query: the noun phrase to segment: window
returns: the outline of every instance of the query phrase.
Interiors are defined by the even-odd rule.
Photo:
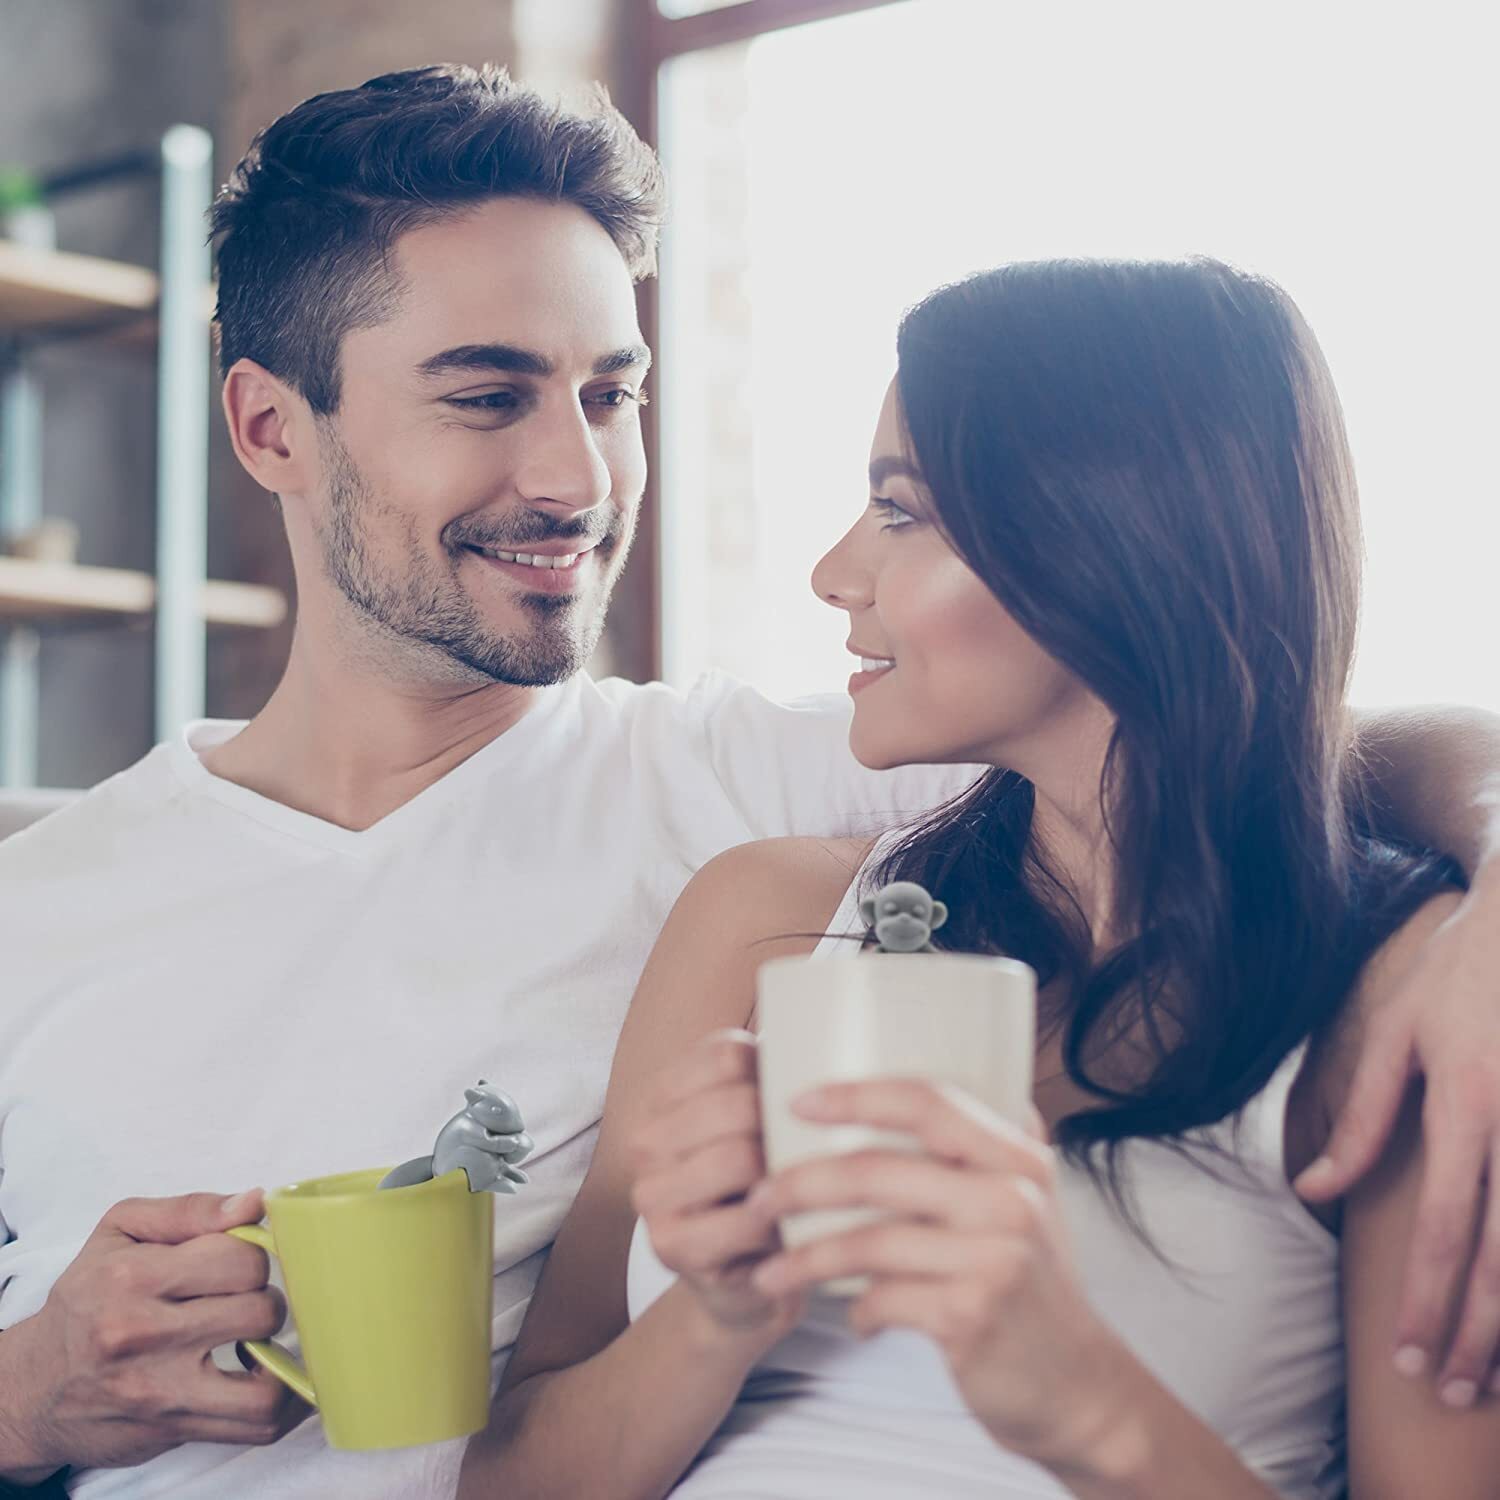
[[[671,19],[686,17],[724,8],[741,2],[738,0],[656,0],[658,12],[664,17]]]
[[[1322,342],[1342,394],[1360,476],[1368,553],[1364,627],[1354,693],[1359,702],[1452,699],[1500,708],[1500,668],[1491,595],[1500,547],[1500,506],[1487,438],[1499,400],[1493,352],[1500,332],[1488,190],[1498,114],[1482,48],[1465,39],[1460,3],[1386,15],[1348,4],[1229,7],[1166,3],[999,5],[990,0],[908,0],[670,58],[660,71],[660,140],[674,195],[661,279],[661,445],[664,675],[679,684],[718,664],[777,694],[840,688],[849,670],[842,619],[811,597],[808,572],[862,508],[869,437],[894,360],[894,330],[902,308],[942,281],[1003,260],[1057,255],[1210,253],[1276,277],[1301,305]]]

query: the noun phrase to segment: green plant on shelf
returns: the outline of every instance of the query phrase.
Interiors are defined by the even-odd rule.
[[[43,206],[44,197],[40,180],[33,173],[21,168],[0,166],[0,216],[21,209]]]

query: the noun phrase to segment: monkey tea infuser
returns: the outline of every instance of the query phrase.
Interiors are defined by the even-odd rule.
[[[877,941],[879,953],[933,953],[937,951],[930,940],[931,933],[945,924],[949,911],[944,903],[933,898],[921,884],[909,881],[895,881],[883,886],[874,896],[861,899],[859,913]]]

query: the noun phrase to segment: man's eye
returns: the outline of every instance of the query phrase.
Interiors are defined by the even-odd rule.
[[[915,518],[890,499],[883,497],[873,497],[870,501],[870,507],[883,521],[882,530],[898,529],[913,523]]]
[[[448,398],[449,404],[464,410],[497,412],[512,410],[519,402],[515,392],[503,390],[485,393],[474,397],[456,397]]]
[[[619,410],[631,405],[644,406],[647,402],[646,393],[622,387],[594,393],[588,399],[593,403],[611,410]]]

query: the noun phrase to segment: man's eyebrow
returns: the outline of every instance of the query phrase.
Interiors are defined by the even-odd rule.
[[[486,343],[456,346],[442,351],[421,362],[416,368],[420,376],[432,376],[456,373],[493,372],[519,374],[545,379],[555,373],[555,366],[548,358],[534,351],[501,343]],[[651,363],[651,352],[642,344],[616,350],[598,359],[593,368],[593,375],[608,375]]]
[[[552,375],[554,368],[550,361],[536,352],[500,343],[488,343],[456,346],[429,357],[416,367],[419,375],[436,375],[459,372],[488,371],[522,374],[543,378]]]
[[[869,482],[872,489],[879,489],[887,480],[897,477],[903,477],[919,484],[925,483],[919,469],[906,458],[891,456],[883,456],[872,461],[869,468]]]
[[[644,345],[636,345],[622,348],[604,356],[595,362],[593,373],[597,375],[606,375],[619,373],[638,366],[649,367],[652,361],[651,350]]]

